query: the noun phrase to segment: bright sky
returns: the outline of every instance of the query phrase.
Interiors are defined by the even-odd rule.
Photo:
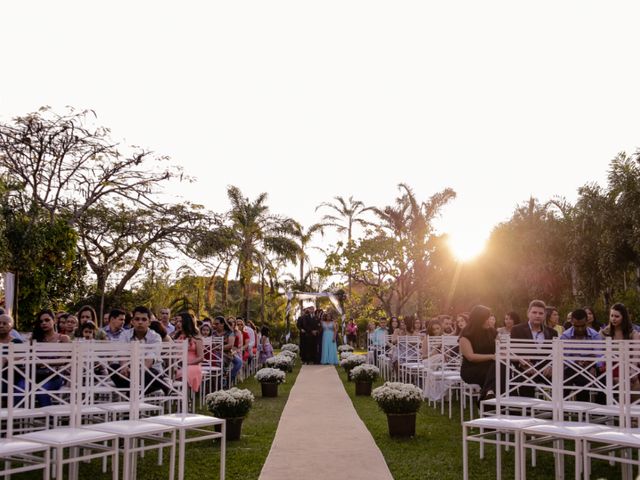
[[[353,196],[370,205],[385,206],[397,196],[397,183],[408,182],[421,200],[448,186],[456,190],[459,196],[443,213],[439,230],[474,238],[485,238],[495,224],[508,218],[516,205],[533,195],[545,200],[558,193],[574,200],[577,187],[589,181],[605,182],[608,162],[622,149],[632,153],[640,144],[640,56],[637,27],[640,4],[636,1],[425,1],[182,1],[38,2],[24,0],[4,3],[0,12],[0,36],[3,65],[0,80],[0,121],[42,106],[91,108],[97,111],[100,123],[113,129],[114,136],[170,156],[200,181],[175,191],[218,212],[227,209],[226,186],[234,183],[250,198],[267,190],[272,210],[310,224],[320,219],[314,207],[336,195]]]

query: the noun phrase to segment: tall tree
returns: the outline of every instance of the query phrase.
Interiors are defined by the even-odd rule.
[[[365,227],[371,224],[364,217],[364,213],[369,210],[362,201],[356,200],[351,196],[346,200],[341,196],[334,197],[335,202],[322,202],[316,209],[316,211],[321,208],[327,208],[335,213],[325,214],[321,221],[324,226],[334,227],[339,233],[347,233],[347,239],[346,250],[349,251],[353,248],[353,232],[354,226],[360,226]],[[348,282],[348,294],[352,295],[352,277],[350,272],[347,272]]]

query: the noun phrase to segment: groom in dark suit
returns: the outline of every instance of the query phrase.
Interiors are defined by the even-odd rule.
[[[528,322],[512,326],[511,335],[511,339],[525,339],[532,340],[539,342],[557,337],[558,334],[556,330],[546,326],[544,323],[546,316],[546,304],[540,300],[532,300],[529,305],[527,313]],[[523,396],[530,397],[535,397],[535,389],[532,387],[522,387],[518,393]],[[542,374],[546,377],[550,378],[551,374],[551,365],[537,365],[536,370],[542,370]]]

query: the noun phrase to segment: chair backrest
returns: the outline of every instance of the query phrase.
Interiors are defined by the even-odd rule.
[[[203,360],[202,365],[207,367],[220,368],[222,367],[224,337],[215,337],[209,336],[211,337],[203,337]]]
[[[28,389],[32,397],[32,405],[36,404],[40,396],[48,396],[52,404],[75,405],[77,392],[75,388],[78,380],[76,376],[78,372],[78,343],[42,343],[34,342],[32,346],[32,372],[31,381]]]
[[[139,401],[165,405],[171,402],[178,402],[177,412],[188,413],[187,392],[187,355],[188,341],[170,343],[166,342],[159,344],[138,344],[140,356],[139,361]],[[176,371],[185,369],[181,375],[181,381],[176,381]]]
[[[2,431],[0,431],[0,437],[4,437],[11,438],[13,433],[13,421],[15,409],[30,409],[34,407],[30,404],[31,397],[28,391],[28,386],[30,382],[31,362],[31,350],[30,345],[26,343],[18,344],[12,343],[0,346],[0,408],[7,411],[7,416],[6,421],[2,422]]]
[[[496,402],[498,411],[501,400],[510,397],[521,395],[526,391],[545,400],[552,401],[553,383],[553,371],[554,357],[553,342],[548,340],[538,343],[532,340],[525,340],[509,338],[502,342],[500,338],[496,342]]]
[[[122,376],[128,378],[126,371],[132,368],[134,351],[132,343],[105,341],[81,343],[82,373],[83,380],[82,387],[81,400],[83,405],[94,405],[102,403],[119,402],[132,402],[132,390],[131,381],[119,386],[114,382],[114,377]]]
[[[398,336],[398,363],[399,365],[407,363],[416,363],[421,361],[421,354],[422,338],[419,336]]]

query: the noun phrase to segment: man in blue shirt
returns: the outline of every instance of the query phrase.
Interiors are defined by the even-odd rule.
[[[594,384],[594,379],[598,374],[598,365],[591,361],[583,360],[580,361],[565,363],[564,385],[569,386],[575,386],[584,387]],[[587,326],[587,312],[583,309],[578,309],[571,312],[571,322],[572,326],[564,331],[560,338],[561,340],[578,341],[601,340],[603,337],[595,330]],[[577,393],[576,400],[581,401],[590,401],[589,391],[585,389]],[[604,404],[606,400],[605,394],[597,391],[595,401],[600,404]],[[580,370],[579,366],[586,369],[585,373],[578,373]],[[567,390],[565,390],[565,397],[571,393]],[[595,352],[593,356],[599,356]]]
[[[109,312],[108,317],[108,324],[102,329],[106,336],[108,340],[113,341],[120,341],[126,331],[123,327],[125,319],[126,313],[122,310],[118,309],[114,309]]]

